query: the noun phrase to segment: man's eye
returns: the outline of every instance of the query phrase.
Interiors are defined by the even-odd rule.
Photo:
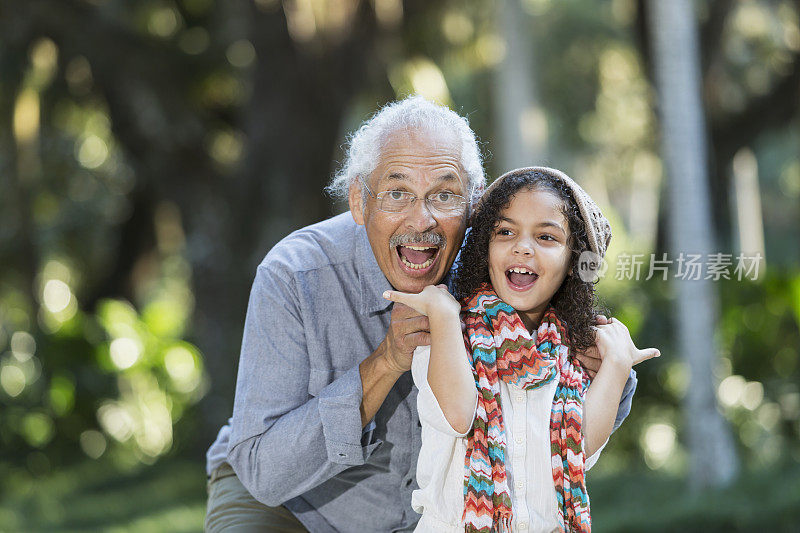
[[[454,197],[453,193],[447,192],[441,192],[436,195],[436,199],[440,202],[445,203],[450,201],[455,198]]]
[[[388,192],[388,197],[392,200],[398,201],[404,198],[403,192],[394,190]]]

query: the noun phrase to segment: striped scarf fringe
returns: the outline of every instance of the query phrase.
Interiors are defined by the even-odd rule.
[[[507,481],[505,463],[506,438],[501,407],[499,379],[527,390],[544,386],[557,377],[559,381],[554,398],[550,422],[552,468],[561,531],[587,533],[591,530],[589,500],[585,482],[585,458],[581,432],[584,394],[589,383],[588,374],[570,356],[566,330],[551,306],[545,313],[534,340],[530,335],[516,311],[498,297],[489,284],[484,284],[474,295],[462,304],[462,314],[466,325],[465,340],[479,394],[476,416],[469,438],[465,460],[464,509],[462,518],[466,533],[510,533],[513,520],[511,496]]]

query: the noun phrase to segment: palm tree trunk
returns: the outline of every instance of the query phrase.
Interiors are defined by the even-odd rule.
[[[534,47],[531,28],[533,23],[532,17],[523,9],[520,0],[500,1],[500,11],[497,22],[499,35],[504,36],[506,43],[506,53],[504,58],[497,66],[494,72],[495,81],[493,95],[496,118],[495,128],[498,157],[502,172],[519,167],[543,164],[546,153],[547,129],[546,115],[539,104],[536,85]]]
[[[655,77],[659,95],[663,156],[667,173],[670,244],[674,260],[680,252],[707,255],[713,251],[713,241],[707,169],[706,135],[701,95],[697,26],[689,0],[649,0],[648,21],[652,38]],[[692,487],[723,486],[734,478],[738,470],[738,463],[729,426],[717,408],[713,374],[717,353],[714,337],[718,311],[718,299],[712,284],[701,275],[699,280],[676,280],[676,322],[679,338],[679,346],[689,368],[691,379],[684,402]]]

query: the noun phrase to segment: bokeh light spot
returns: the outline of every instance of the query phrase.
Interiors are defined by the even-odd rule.
[[[746,384],[746,380],[741,376],[735,374],[724,379],[720,384],[718,388],[718,397],[721,403],[728,407],[733,407],[738,404],[744,391]]]
[[[754,381],[746,384],[743,390],[741,400],[742,406],[749,410],[754,410],[760,406],[764,397],[764,391],[763,386],[760,382]]]
[[[105,431],[112,437],[118,441],[123,442],[129,439],[133,433],[133,420],[129,414],[123,409],[111,402],[107,402],[99,408],[97,413],[99,422]]]
[[[29,88],[21,91],[17,99],[14,110],[13,123],[14,136],[21,145],[32,141],[39,134],[40,110],[39,94],[33,89]]]
[[[18,396],[24,389],[26,385],[26,380],[24,372],[18,366],[11,364],[4,364],[0,370],[0,384],[8,395],[12,397]]]
[[[102,165],[107,159],[109,152],[108,147],[104,141],[95,135],[87,135],[78,147],[76,157],[80,164],[84,167],[90,169],[94,169]]]
[[[23,331],[17,331],[12,335],[11,342],[11,347],[12,353],[16,359],[22,362],[29,360],[35,353],[36,349],[36,341],[30,333]]]
[[[44,446],[53,438],[55,431],[54,425],[52,419],[48,416],[42,413],[29,413],[22,419],[21,431],[23,436],[31,446],[39,448]]]
[[[79,438],[81,448],[87,456],[93,459],[98,459],[105,451],[107,447],[107,441],[105,437],[101,432],[94,430],[87,430],[82,432]]]
[[[645,459],[648,466],[653,469],[657,469],[663,466],[675,448],[676,440],[676,433],[675,428],[671,425],[663,423],[656,423],[648,426],[643,435],[642,442],[645,453]]]
[[[138,342],[132,338],[122,337],[113,340],[110,345],[110,356],[112,361],[119,369],[124,370],[129,368],[137,362],[141,354],[141,348]]]
[[[255,49],[251,43],[245,39],[241,39],[231,44],[226,51],[226,57],[232,66],[242,68],[250,66],[256,58],[256,54]]]
[[[174,10],[170,8],[164,7],[155,9],[151,13],[147,24],[147,28],[149,32],[160,37],[166,38],[171,36],[178,30],[179,24],[178,16]]]
[[[55,313],[62,311],[69,305],[72,295],[69,286],[61,280],[51,279],[46,282],[43,291],[43,302],[45,306],[50,312]]]

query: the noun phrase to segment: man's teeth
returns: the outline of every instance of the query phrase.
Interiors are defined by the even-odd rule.
[[[435,256],[430,258],[423,263],[417,264],[411,262],[401,255],[400,258],[403,263],[407,266],[413,269],[423,269],[428,267],[432,265],[434,261]],[[421,248],[424,249],[426,248]]]
[[[435,247],[427,246],[418,246],[404,245],[404,247],[412,250],[421,251],[428,250],[433,248]]]
[[[535,273],[534,272],[524,268],[515,267],[510,269],[509,268],[508,272],[520,273],[521,274],[529,274],[534,275]]]

